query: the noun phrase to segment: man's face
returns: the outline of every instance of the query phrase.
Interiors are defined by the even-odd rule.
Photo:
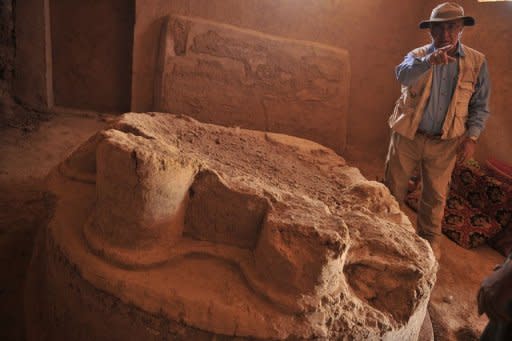
[[[462,32],[463,28],[463,19],[439,23],[431,23],[430,29],[430,33],[435,47],[438,48],[449,45],[453,45],[456,44]]]

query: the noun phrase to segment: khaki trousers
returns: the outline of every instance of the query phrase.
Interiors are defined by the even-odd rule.
[[[392,132],[385,168],[384,182],[402,207],[408,188],[408,182],[417,167],[420,171],[422,186],[422,191],[419,203],[417,219],[418,234],[433,244],[441,234],[441,226],[449,183],[456,161],[458,148],[461,141],[460,138],[445,140],[438,139],[417,134],[413,140],[408,139],[396,133]]]

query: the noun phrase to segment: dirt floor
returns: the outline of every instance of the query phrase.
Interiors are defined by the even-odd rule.
[[[50,197],[44,192],[44,177],[54,166],[96,131],[106,126],[111,116],[74,116],[54,115],[51,119],[32,126],[30,130],[22,127],[5,127],[0,134],[0,299],[0,340],[24,340],[23,311],[23,290],[27,267],[31,257],[32,247],[36,231],[43,226],[51,212],[52,203]],[[488,247],[482,247],[472,250],[463,249],[444,237],[443,244],[443,256],[440,263],[438,278],[429,309],[434,330],[435,340],[477,340],[480,333],[487,322],[486,317],[477,315],[476,296],[480,283],[504,257]],[[370,156],[364,153],[356,153],[352,151],[348,153],[347,161],[352,165],[358,167],[369,180],[381,179],[382,175],[383,156]],[[414,212],[406,211],[410,218],[414,223]]]

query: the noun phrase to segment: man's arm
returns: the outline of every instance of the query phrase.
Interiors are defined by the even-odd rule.
[[[405,86],[409,86],[415,82],[419,77],[429,70],[431,66],[426,57],[418,57],[412,54],[413,53],[408,53],[404,58],[404,60],[396,67],[395,72],[398,81]]]
[[[485,60],[480,69],[476,84],[475,89],[470,101],[468,111],[469,114],[467,122],[468,136],[475,138],[478,138],[485,126],[485,122],[490,114],[489,108],[490,88],[490,82],[487,63]]]
[[[490,86],[490,81],[488,72],[487,61],[484,61],[480,69],[475,86],[475,90],[470,100],[468,108],[468,119],[466,123],[467,129],[466,137],[460,145],[458,160],[459,163],[463,163],[474,156],[476,141],[485,126],[485,123],[490,113],[489,108]]]
[[[442,65],[454,62],[457,60],[453,55],[457,47],[457,43],[453,45],[449,45],[439,48],[423,57],[416,56],[411,52],[407,54],[401,64],[398,65],[395,70],[397,79],[405,86],[410,86],[423,74],[430,69],[431,65]]]

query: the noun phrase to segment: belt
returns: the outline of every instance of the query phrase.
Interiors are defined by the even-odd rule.
[[[419,129],[416,131],[416,135],[421,135],[429,139],[437,139],[437,140],[441,139],[442,135],[443,134],[432,134]]]

